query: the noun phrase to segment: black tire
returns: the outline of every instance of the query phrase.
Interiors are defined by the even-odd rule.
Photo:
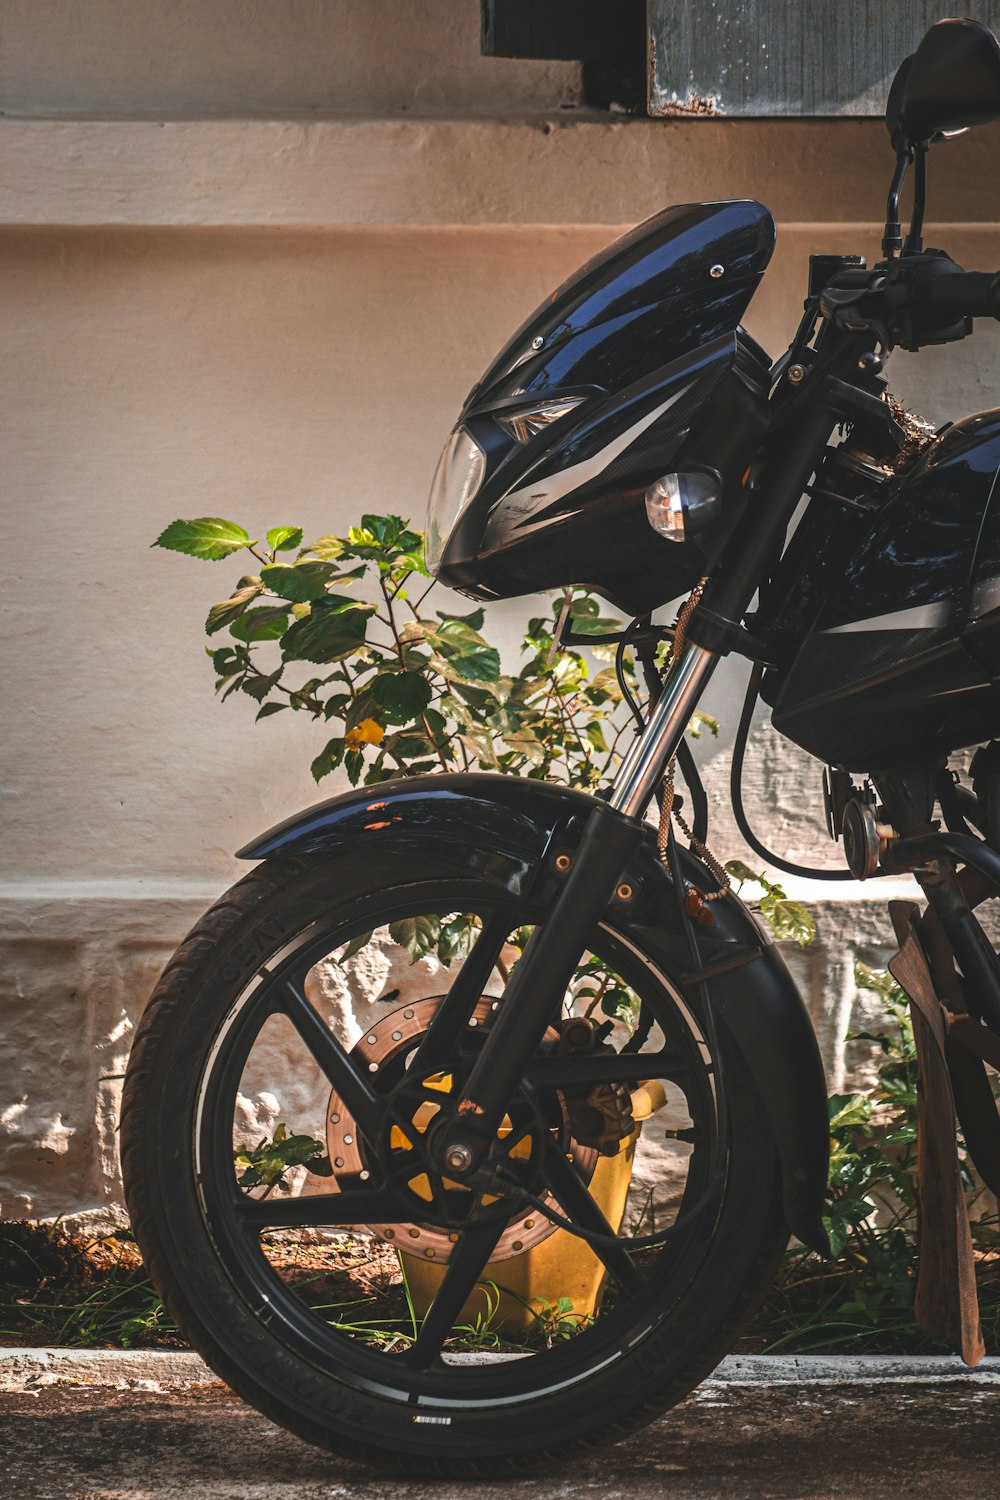
[[[216,1208],[201,1135],[211,1114],[211,1092],[237,1018],[247,1010],[247,982],[319,923],[327,930],[345,913],[359,931],[372,912],[428,902],[444,888],[432,858],[408,862],[404,880],[381,857],[365,860],[269,861],[253,871],[208,911],[174,955],[149,1003],[132,1048],[122,1106],[121,1149],[128,1212],[147,1268],[179,1328],[223,1380],[263,1414],[310,1442],[393,1472],[446,1478],[523,1474],[625,1436],[677,1403],[714,1368],[752,1317],[774,1275],[788,1236],[782,1212],[777,1159],[759,1096],[734,1046],[723,1033],[718,1040],[728,1122],[722,1173],[716,1160],[717,1201],[659,1256],[647,1291],[604,1324],[536,1357],[468,1370],[442,1366],[418,1401],[388,1376],[375,1378],[375,1358],[392,1371],[391,1355],[332,1351],[335,1342],[282,1312],[262,1288],[259,1248],[242,1256]],[[467,880],[470,908],[498,903],[497,890]],[[644,985],[670,980],[644,962]]]

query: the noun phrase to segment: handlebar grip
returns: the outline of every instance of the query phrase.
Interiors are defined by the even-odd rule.
[[[926,315],[934,322],[943,323],[967,317],[992,317],[1000,320],[1000,273],[956,271],[929,277],[922,287],[915,288]]]

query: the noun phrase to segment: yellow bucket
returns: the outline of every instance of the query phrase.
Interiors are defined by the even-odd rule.
[[[455,1325],[473,1328],[488,1321],[492,1331],[514,1334],[552,1327],[556,1321],[586,1322],[598,1312],[606,1278],[606,1268],[586,1242],[566,1230],[556,1229],[551,1235],[521,1254],[488,1263],[478,1284],[465,1303]],[[616,1233],[624,1216],[639,1129],[621,1142],[616,1156],[599,1157],[588,1190]],[[400,1260],[416,1316],[425,1315],[447,1272],[447,1266],[400,1251]],[[567,1299],[572,1307],[559,1310],[560,1299]]]

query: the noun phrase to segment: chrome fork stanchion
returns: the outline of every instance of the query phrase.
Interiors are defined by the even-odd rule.
[[[668,674],[663,691],[642,734],[638,736],[624,758],[613,783],[608,802],[611,807],[629,817],[641,818],[680,743],[688,723],[706,684],[719,659],[716,654],[697,645],[689,644]]]
[[[470,1072],[452,1118],[440,1125],[434,1153],[441,1172],[458,1179],[472,1176],[489,1151],[505,1111],[569,982],[594,930],[612,898],[621,876],[646,836],[644,811],[680,741],[718,656],[700,647],[688,645],[670,672],[649,723],[622,764],[609,801],[595,800],[556,902],[531,937],[506,986],[498,1015]]]

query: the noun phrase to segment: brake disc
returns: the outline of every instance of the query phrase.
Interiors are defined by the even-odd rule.
[[[415,1049],[445,997],[437,996],[417,1001],[387,1015],[368,1030],[351,1051],[351,1055],[370,1075],[377,1075]],[[336,1091],[331,1092],[327,1113],[327,1148],[335,1191],[369,1177],[353,1117]],[[446,1264],[459,1232],[419,1223],[361,1225],[378,1238],[408,1252]],[[557,1226],[535,1209],[511,1218],[491,1256],[493,1262],[522,1254],[553,1234]],[[566,1101],[559,1091],[552,1096],[560,1119],[557,1127],[563,1148],[576,1167],[584,1184],[589,1184],[599,1158],[594,1146],[584,1145],[572,1137]],[[499,1002],[485,996],[478,1004],[468,1026],[488,1031]],[[414,1117],[415,1129],[424,1132],[437,1109],[425,1100]],[[446,1095],[452,1086],[450,1076],[442,1073],[432,1086]],[[562,1213],[558,1200],[546,1192],[539,1196],[555,1213]],[[550,1027],[543,1041],[557,1046],[560,1032]],[[419,1182],[421,1168],[415,1168],[415,1182]],[[511,1156],[520,1154],[515,1146]]]

